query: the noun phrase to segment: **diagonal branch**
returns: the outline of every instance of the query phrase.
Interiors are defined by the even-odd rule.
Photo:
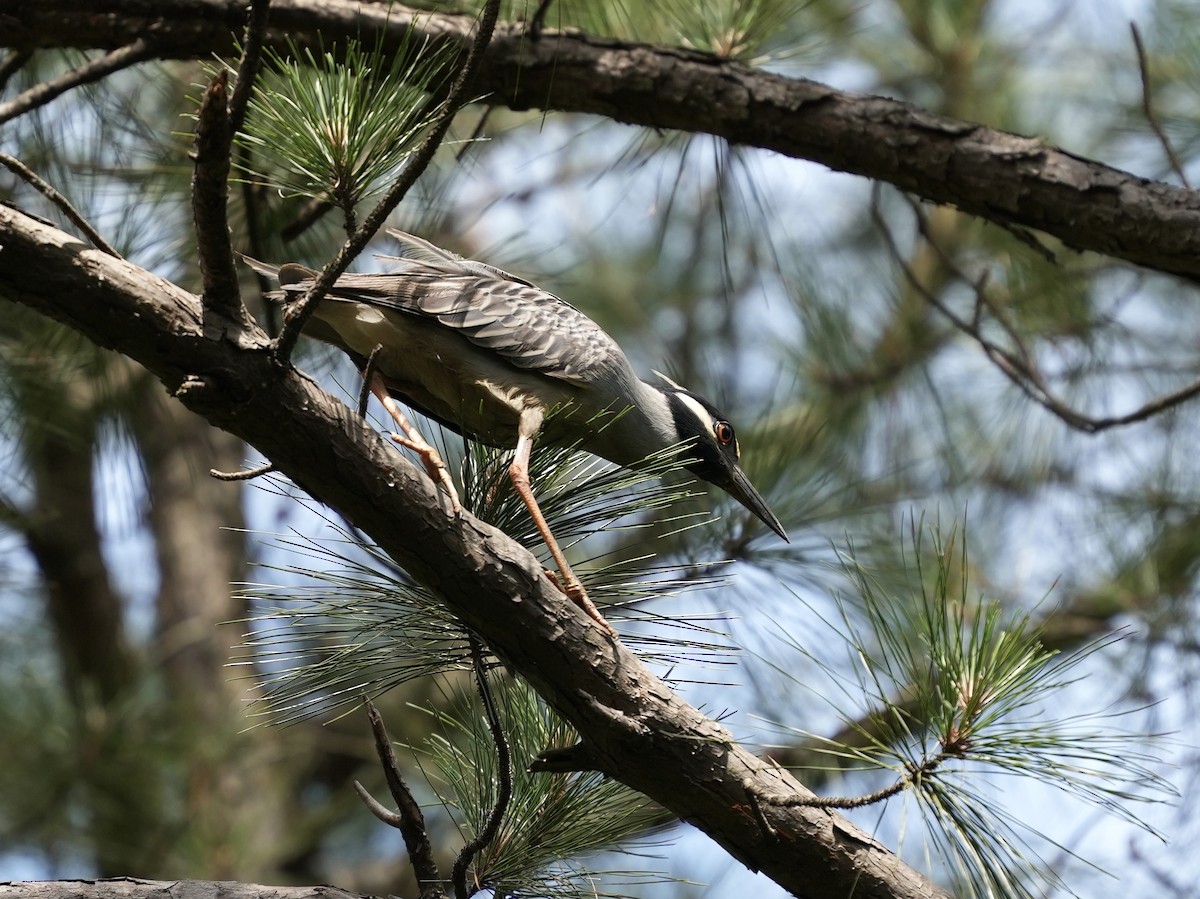
[[[977,299],[970,320],[959,315],[922,281],[907,263],[879,211],[877,202],[872,202],[871,213],[894,261],[899,267],[910,286],[958,330],[976,342],[988,358],[1022,393],[1069,426],[1085,433],[1093,434],[1145,420],[1200,396],[1200,379],[1148,401],[1130,412],[1111,416],[1090,416],[1074,408],[1055,393],[1040,369],[1033,354],[1027,347],[1024,339],[1008,321],[987,294],[986,278],[972,280],[943,250],[933,238],[924,215],[918,206],[910,200],[920,233],[949,272],[972,289]],[[1004,331],[1015,349],[1005,347],[986,335],[982,328],[985,309]]]
[[[1137,57],[1142,87],[1142,96],[1143,110],[1147,121],[1164,150],[1171,168],[1184,186],[1190,188],[1191,186],[1178,156],[1159,120],[1153,106],[1153,93],[1150,78],[1149,65],[1145,48],[1141,35],[1136,23],[1131,22],[1130,27]]]
[[[740,747],[725,729],[686,703],[619,642],[611,640],[545,578],[536,558],[506,535],[465,512],[456,519],[438,504],[434,485],[368,424],[297,371],[280,371],[268,353],[269,339],[251,325],[208,338],[198,298],[145,271],[81,245],[68,234],[0,205],[0,290],[13,301],[37,310],[142,363],[192,410],[251,443],[315,498],[348,517],[413,576],[436,591],[450,609],[569,721],[592,751],[599,769],[656,801],[710,835],[733,856],[806,899],[935,899],[948,895],[852,823],[828,810],[775,805],[770,799],[806,794],[804,786]]]
[[[7,154],[0,153],[0,164],[7,168],[56,205],[65,216],[99,249],[117,258],[122,258],[120,253],[108,243],[95,227],[71,204],[67,198],[18,159]]]
[[[115,72],[153,57],[154,51],[150,44],[140,36],[128,44],[46,82],[42,82],[5,104],[0,104],[0,124],[48,103],[69,90],[79,86],[97,81]]]
[[[441,877],[428,836],[422,811],[402,777],[389,734],[380,714],[369,698],[365,703],[375,742],[376,750],[391,794],[398,810],[395,814],[378,804],[359,783],[355,782],[356,789],[375,815],[386,823],[400,830],[422,895],[444,895],[440,888]]]

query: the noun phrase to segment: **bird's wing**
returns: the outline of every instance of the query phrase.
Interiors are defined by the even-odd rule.
[[[434,321],[460,334],[479,347],[491,351],[515,367],[573,381],[588,382],[624,357],[617,343],[584,313],[557,297],[523,281],[498,278],[490,272],[450,273],[439,266],[430,268],[423,263],[406,260],[408,270],[392,274],[346,274],[333,286],[327,299],[361,303]]]
[[[586,382],[596,379],[625,359],[618,345],[603,329],[575,307],[525,280],[490,265],[463,258],[403,231],[388,231],[407,248],[408,257],[384,257],[398,264],[398,271],[386,274],[344,274],[337,280],[325,299],[334,302],[357,302],[433,321],[453,330],[516,367],[571,381]],[[310,288],[317,273],[300,265],[288,264],[274,271],[274,267],[243,256],[259,273],[277,276],[283,292],[270,295],[269,299],[298,298]]]

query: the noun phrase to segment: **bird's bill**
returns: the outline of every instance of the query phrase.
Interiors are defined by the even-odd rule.
[[[762,496],[756,489],[739,466],[733,465],[730,470],[728,480],[719,485],[757,517],[786,542],[790,542],[785,530]]]

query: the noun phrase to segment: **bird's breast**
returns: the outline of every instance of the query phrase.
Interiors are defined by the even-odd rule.
[[[322,303],[316,316],[335,330],[351,351],[368,358],[377,347],[383,347],[376,356],[376,367],[390,389],[413,407],[476,440],[498,446],[514,446],[522,414],[533,409],[548,410],[574,402],[579,389],[568,382],[533,371],[518,369],[449,328],[426,320],[384,310],[362,303]]]

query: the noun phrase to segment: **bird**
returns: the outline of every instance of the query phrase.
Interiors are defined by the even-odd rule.
[[[616,341],[581,310],[529,281],[488,264],[464,258],[407,232],[388,230],[406,255],[390,258],[396,270],[385,273],[345,273],[338,278],[305,324],[305,334],[346,351],[368,380],[368,385],[403,432],[391,439],[418,452],[432,478],[441,483],[459,510],[458,498],[444,463],[397,406],[397,401],[475,441],[515,451],[508,473],[563,578],[551,580],[590,617],[615,634],[571,569],[538,506],[528,471],[534,442],[582,449],[623,467],[635,467],[650,456],[679,447],[681,466],[698,478],[722,488],[786,542],[787,532],[740,466],[740,445],[731,421],[709,401],[656,371],[651,381],[641,379]],[[319,273],[293,262],[277,267],[243,256],[259,273],[278,280],[281,289],[266,298],[283,303],[298,301],[312,286]]]

